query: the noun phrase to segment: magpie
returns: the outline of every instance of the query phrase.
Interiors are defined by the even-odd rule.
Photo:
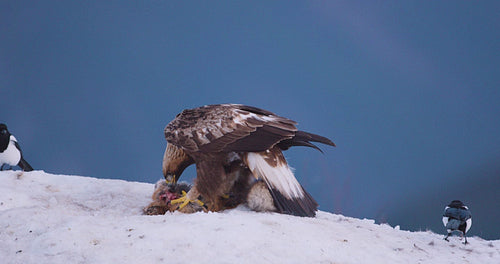
[[[0,163],[1,165],[0,170],[4,170],[3,169],[5,165],[14,166],[18,166],[24,171],[32,171],[33,169],[23,157],[20,147],[16,139],[8,130],[6,125],[2,123],[0,126]]]
[[[467,238],[465,234],[470,228],[472,224],[472,216],[467,206],[464,205],[464,203],[458,200],[453,200],[450,204],[446,206],[443,215],[442,221],[447,230],[447,234],[444,239],[449,242],[448,237],[454,232],[460,232],[464,236],[465,240],[464,244],[467,244]]]

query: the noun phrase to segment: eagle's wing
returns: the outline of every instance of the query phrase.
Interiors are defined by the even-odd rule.
[[[165,136],[168,142],[178,146],[190,152],[256,152],[265,151],[281,141],[293,138],[297,130],[295,121],[282,117],[276,115],[268,111],[254,107],[235,104],[223,104],[221,105],[209,105],[197,108],[185,110],[166,126],[165,131]]]

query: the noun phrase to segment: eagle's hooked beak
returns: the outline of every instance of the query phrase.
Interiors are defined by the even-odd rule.
[[[176,176],[175,174],[171,174],[169,173],[165,175],[165,179],[168,185],[169,184],[175,184],[176,182]]]

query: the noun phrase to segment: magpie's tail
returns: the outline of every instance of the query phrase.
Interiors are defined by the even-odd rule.
[[[33,171],[33,169],[29,163],[25,160],[24,159],[22,156],[18,164],[18,166],[24,171]]]

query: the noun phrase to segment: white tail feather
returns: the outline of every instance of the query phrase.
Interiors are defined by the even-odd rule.
[[[259,179],[263,179],[269,187],[277,190],[284,195],[288,199],[296,198],[300,198],[304,197],[304,192],[299,182],[295,178],[293,173],[290,168],[286,163],[282,164],[279,164],[275,167],[271,166],[265,159],[263,156],[257,153],[251,152],[247,154],[247,163],[248,168],[252,171],[253,175]]]

